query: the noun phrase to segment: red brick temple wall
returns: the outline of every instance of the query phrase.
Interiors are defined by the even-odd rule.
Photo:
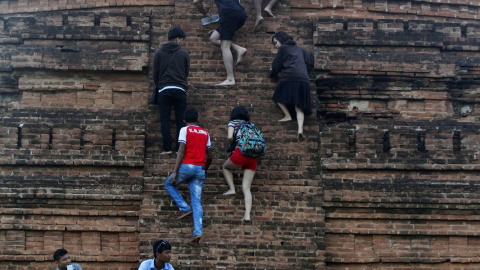
[[[209,33],[216,25],[201,26],[201,16],[189,1],[161,0],[157,1],[2,0],[0,6],[0,269],[55,269],[52,254],[58,248],[66,248],[74,260],[85,269],[137,269],[141,261],[152,257],[151,245],[158,239],[171,241],[173,248],[172,265],[179,269],[479,269],[479,184],[480,94],[480,1],[444,0],[347,0],[343,1],[281,0],[273,12],[277,18],[269,17],[254,31],[253,1],[241,1],[249,16],[246,24],[236,35],[235,41],[248,49],[245,62],[235,68],[236,85],[227,87],[212,86],[226,77],[219,48],[209,42]],[[215,157],[203,190],[204,230],[200,245],[189,245],[194,222],[189,218],[177,222],[178,210],[164,188],[164,181],[174,168],[175,156],[163,156],[158,109],[147,102],[152,88],[152,59],[155,49],[167,41],[166,33],[173,26],[181,26],[188,36],[183,46],[191,53],[188,104],[200,112],[200,124],[210,132]],[[304,140],[296,139],[296,122],[278,124],[281,112],[271,99],[276,84],[267,77],[276,50],[270,39],[277,31],[286,31],[304,48],[315,53],[315,73],[311,81],[314,115],[306,118]],[[226,130],[230,110],[237,105],[246,106],[267,140],[267,155],[260,159],[253,186],[252,224],[240,223],[244,210],[240,171],[234,174],[238,193],[232,197],[221,196],[227,188],[220,166],[225,162]],[[205,0],[205,6],[216,12],[215,2]],[[188,187],[180,190],[188,198]]]

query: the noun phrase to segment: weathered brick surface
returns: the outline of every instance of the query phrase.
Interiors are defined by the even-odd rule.
[[[170,240],[174,247],[173,264],[179,269],[478,269],[478,160],[479,76],[480,2],[470,1],[282,0],[274,11],[277,18],[267,18],[255,32],[251,15],[235,39],[249,50],[245,63],[236,68],[236,87],[211,87],[226,77],[220,51],[210,44],[208,32],[217,25],[202,26],[191,1],[47,1],[0,1],[0,188],[0,269],[55,269],[50,257],[55,249],[64,246],[85,269],[137,269],[139,261],[151,256],[152,242],[160,238]],[[174,166],[174,156],[161,157],[161,134],[157,108],[146,104],[152,88],[151,61],[155,49],[166,41],[166,34],[173,25],[182,27],[188,36],[183,46],[189,50],[192,59],[188,100],[200,113],[200,124],[210,132],[215,156],[204,190],[204,237],[200,246],[188,246],[193,225],[191,220],[175,221],[178,211],[162,185]],[[298,141],[295,136],[296,123],[276,123],[281,113],[271,99],[275,84],[266,77],[276,50],[271,43],[271,34],[281,30],[291,33],[301,46],[315,53],[316,80],[312,87],[317,116],[307,118],[305,128],[306,140]],[[225,159],[226,126],[231,108],[239,104],[247,106],[266,138],[268,147],[252,186],[254,201],[252,212],[253,224],[240,224],[244,207],[242,194],[227,198],[221,195],[227,188],[220,168]],[[253,15],[253,3],[242,2],[248,13]],[[234,174],[237,187],[241,185],[240,175]],[[206,6],[215,10],[213,1],[207,1]],[[184,186],[180,191],[188,197],[188,189]]]
[[[322,119],[320,136],[321,146],[320,152],[324,195],[326,263],[328,269],[416,269],[477,269],[478,251],[474,246],[477,240],[477,222],[478,126],[477,88],[479,83],[477,22],[445,21],[441,18],[451,17],[475,19],[478,12],[478,4],[460,3],[422,3],[406,1],[398,10],[390,2],[363,2],[371,12],[382,12],[386,17],[352,18],[318,18],[316,22],[316,66],[321,75],[317,82],[317,92],[321,101],[318,112]],[[405,14],[401,17],[387,18],[388,13]],[[427,20],[409,14],[436,17]]]

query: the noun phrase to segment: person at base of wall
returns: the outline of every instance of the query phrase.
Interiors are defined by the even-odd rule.
[[[82,269],[79,264],[75,263],[72,263],[71,258],[66,249],[58,249],[54,252],[53,257],[54,260],[57,265],[57,270],[82,270]]]
[[[171,258],[172,254],[171,249],[171,244],[167,241],[161,240],[157,240],[153,246],[153,250],[154,258],[143,261],[137,270],[174,270],[173,266],[170,263]]]

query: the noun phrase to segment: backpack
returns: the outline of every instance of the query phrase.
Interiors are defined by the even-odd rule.
[[[239,125],[235,133],[235,138],[237,138],[237,134],[241,134],[240,135],[237,142],[237,146],[242,154],[246,156],[256,158],[265,155],[266,150],[265,145],[265,141],[261,133],[261,131],[250,122],[246,122]]]

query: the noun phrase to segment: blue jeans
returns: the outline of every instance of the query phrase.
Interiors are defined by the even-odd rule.
[[[201,197],[203,185],[205,181],[205,173],[203,166],[187,164],[182,164],[178,169],[176,182],[174,187],[171,181],[172,175],[169,176],[165,182],[165,188],[177,205],[181,211],[185,213],[193,209],[193,214],[194,228],[193,235],[196,236],[202,235],[202,230],[203,210],[201,202]],[[184,182],[187,182],[189,186],[191,199],[192,208],[186,203],[176,187]]]

